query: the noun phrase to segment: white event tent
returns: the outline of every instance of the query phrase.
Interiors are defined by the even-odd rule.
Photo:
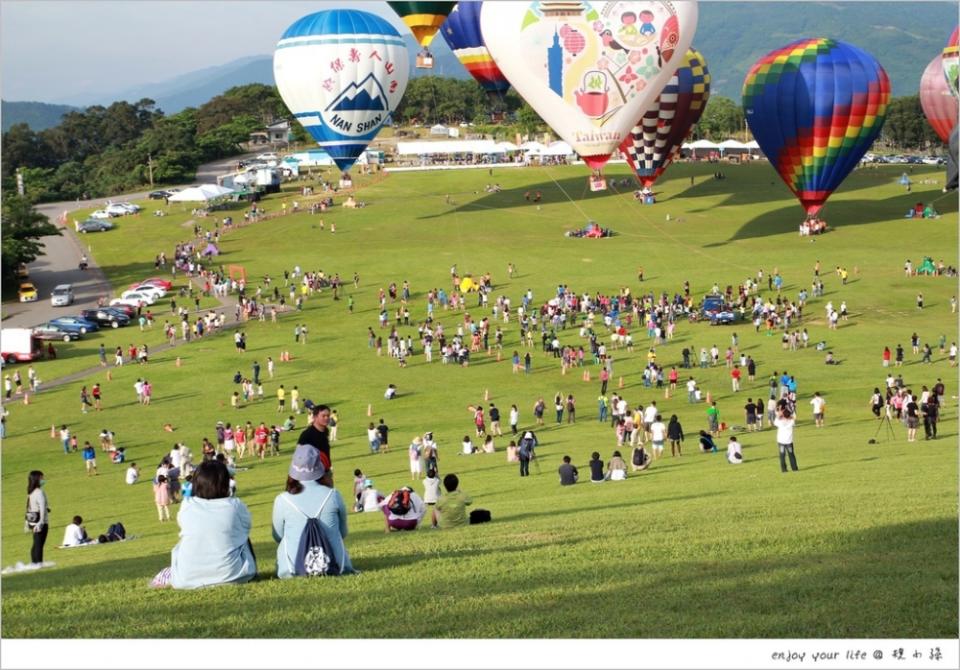
[[[235,190],[213,184],[204,184],[199,186],[187,188],[172,195],[167,199],[171,202],[206,202],[229,195],[233,194]]]
[[[444,154],[506,154],[507,149],[491,140],[455,140],[451,141],[421,141],[397,142],[397,155],[414,155],[418,156]]]

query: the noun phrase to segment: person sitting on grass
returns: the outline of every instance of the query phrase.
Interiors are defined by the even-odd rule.
[[[621,455],[621,451],[615,450],[613,455],[607,466],[606,478],[612,481],[621,481],[627,479],[627,466]]]
[[[385,532],[388,533],[392,530],[404,531],[417,529],[425,513],[426,507],[423,500],[410,486],[405,486],[395,492],[387,499],[379,503],[385,516]]]
[[[62,544],[63,547],[69,547],[78,546],[93,542],[88,536],[81,517],[78,515],[73,517],[71,524],[66,527]]]
[[[201,463],[193,474],[193,494],[189,502],[180,509],[177,519],[180,530],[180,539],[172,552],[172,565],[156,576],[153,586],[172,586],[177,589],[191,589],[233,583],[246,583],[257,575],[256,561],[249,535],[252,524],[250,512],[244,503],[230,495],[230,476],[225,464],[212,460]]]
[[[635,472],[644,470],[648,468],[651,462],[651,458],[647,453],[643,445],[639,445],[634,447],[632,455],[632,462],[631,469]]]
[[[591,483],[602,483],[607,480],[604,471],[604,464],[600,457],[599,452],[593,452],[589,464],[591,472]]]
[[[283,580],[297,575],[296,560],[308,519],[317,518],[328,543],[331,554],[330,559],[336,566],[335,574],[347,574],[355,572],[343,541],[348,532],[346,506],[339,492],[334,488],[332,471],[323,463],[323,454],[309,445],[297,445],[289,470],[284,493],[277,496],[274,503],[272,521],[272,532],[274,540],[278,543],[277,556],[277,576]]]
[[[571,462],[571,456],[565,455],[562,460],[563,461],[558,470],[561,485],[564,486],[573,485],[577,483],[579,474],[577,469]]]
[[[727,449],[727,459],[730,464],[742,464],[743,460],[742,451],[742,446],[737,440],[735,436],[730,436]]]
[[[472,499],[465,493],[459,490],[459,478],[454,474],[449,474],[444,477],[443,482],[445,490],[435,505],[432,517],[432,528],[449,528],[462,526],[468,524],[468,518],[466,512],[466,507],[472,504]]]

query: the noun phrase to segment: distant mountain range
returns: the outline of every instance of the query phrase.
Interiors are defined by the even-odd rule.
[[[739,100],[742,80],[751,66],[761,55],[803,37],[829,37],[849,42],[874,54],[889,74],[894,96],[914,94],[918,91],[920,77],[926,65],[943,47],[957,21],[957,4],[947,2],[830,2],[808,3],[767,2],[702,2],[695,46],[706,58],[712,78],[712,93]],[[252,83],[274,84],[271,55],[255,55],[222,65],[205,68],[164,81],[77,101],[77,105],[109,104],[117,100],[136,101],[145,97],[155,100],[159,108],[169,114],[200,105],[234,86]],[[26,121],[35,129],[46,127],[71,107],[38,103],[3,102],[3,130],[14,123]],[[468,75],[442,38],[435,39],[431,46],[434,57],[434,69],[416,69],[415,58],[419,48],[412,36],[406,36],[412,76],[436,75],[466,79]]]
[[[58,105],[39,102],[9,102],[4,100],[0,102],[0,119],[2,119],[2,132],[6,132],[10,127],[18,123],[27,123],[34,131],[38,131],[53,127],[60,124],[62,116],[71,111],[77,111],[81,108],[65,105]]]

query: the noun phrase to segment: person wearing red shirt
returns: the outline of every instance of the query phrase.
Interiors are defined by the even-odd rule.
[[[260,460],[264,460],[267,445],[269,437],[269,430],[264,422],[261,422],[254,432],[254,441]]]
[[[734,366],[730,374],[732,384],[732,388],[734,392],[738,392],[740,389],[740,384],[741,372],[739,366]]]

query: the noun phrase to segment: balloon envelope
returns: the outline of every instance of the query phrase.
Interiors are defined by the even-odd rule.
[[[743,105],[747,122],[761,148],[780,176],[810,214],[816,214],[833,191],[856,165],[880,133],[890,96],[889,80],[885,71],[872,56],[852,45],[825,38],[800,40],[768,54],[754,64],[746,77],[743,88]]]
[[[942,53],[942,61],[943,73],[953,97],[957,98],[960,93],[958,90],[960,75],[960,47],[958,47],[958,33],[960,33],[960,27],[956,27],[953,31]]]
[[[642,185],[650,187],[672,162],[685,139],[702,114],[709,97],[710,85],[710,76],[705,59],[699,52],[692,48],[687,51],[683,62],[656,100],[652,108],[648,110],[621,145],[620,149]]]
[[[453,2],[433,2],[429,1],[409,2],[391,2],[386,3],[391,7],[410,29],[418,43],[424,47],[429,46],[447,16],[457,3]]]
[[[601,167],[660,93],[688,49],[697,25],[697,2],[647,1],[629,2],[529,2],[483,1],[480,18],[483,40],[501,71],[527,103],[593,168]]]
[[[480,28],[480,14],[481,2],[473,1],[463,1],[458,3],[450,13],[439,31],[454,54],[475,80],[490,94],[502,94],[510,87],[510,83],[496,65],[484,43]]]
[[[303,17],[289,27],[280,40],[274,54],[274,73],[277,86],[286,106],[313,137],[330,155],[341,170],[347,170],[357,159],[399,103],[407,84],[409,67],[407,49],[397,30],[382,18],[366,12],[351,10],[327,10]]]
[[[958,110],[958,101],[951,93],[943,76],[942,55],[937,55],[927,66],[921,78],[919,97],[925,115],[928,121],[943,142],[948,142],[951,133],[957,122]]]

